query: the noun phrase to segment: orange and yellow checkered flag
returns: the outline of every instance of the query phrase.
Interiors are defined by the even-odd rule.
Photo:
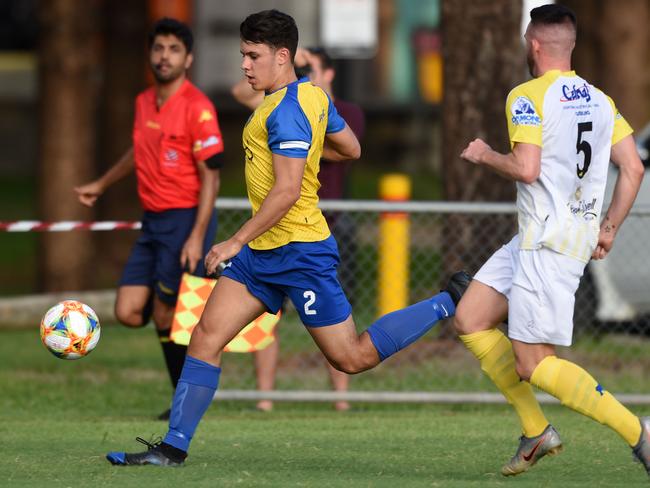
[[[171,331],[170,338],[174,343],[188,346],[193,329],[198,322],[210,294],[216,283],[216,279],[203,278],[184,273],[182,278]],[[246,326],[231,342],[226,345],[224,352],[251,352],[264,349],[274,341],[273,331],[280,318],[281,312],[275,315],[266,312]]]

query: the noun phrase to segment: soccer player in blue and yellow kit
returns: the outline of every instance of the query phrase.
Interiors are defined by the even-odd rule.
[[[359,336],[356,331],[349,303],[337,279],[336,270],[339,260],[337,246],[317,205],[318,172],[321,156],[331,160],[357,159],[360,155],[359,143],[326,94],[306,78],[296,79],[293,62],[298,42],[298,32],[293,18],[275,9],[250,15],[240,26],[242,69],[252,87],[266,93],[265,99],[248,120],[243,135],[248,195],[253,208],[253,216],[231,238],[212,247],[206,258],[206,269],[211,272],[231,258],[209,298],[200,321],[194,331],[173,403],[168,433],[161,442],[140,453],[110,452],[106,458],[115,465],[136,465],[149,464],[171,466],[182,464],[199,421],[211,403],[219,382],[221,350],[245,325],[265,311],[277,312],[285,295],[291,299],[308,331],[331,364],[346,373],[357,373],[371,368],[419,338],[441,319],[451,316],[469,278],[463,272],[454,275],[446,291],[424,301],[382,317]]]

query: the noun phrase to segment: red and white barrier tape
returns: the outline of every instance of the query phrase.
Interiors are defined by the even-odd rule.
[[[99,221],[95,222],[73,221],[46,222],[40,221],[0,221],[0,231],[11,232],[59,232],[77,230],[104,231],[119,230],[141,229],[141,222],[115,221]]]

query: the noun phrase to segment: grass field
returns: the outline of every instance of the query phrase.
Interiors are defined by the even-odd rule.
[[[278,404],[273,412],[264,414],[253,411],[252,404],[223,402],[213,405],[200,426],[186,466],[180,469],[140,468],[115,468],[103,459],[108,450],[141,450],[134,438],[165,434],[166,424],[151,419],[166,406],[171,392],[162,369],[162,360],[152,331],[137,333],[108,326],[97,350],[84,360],[68,362],[54,358],[41,346],[36,330],[0,330],[0,453],[0,486],[68,487],[89,486],[291,486],[312,487],[437,486],[441,487],[542,486],[648,486],[648,480],[641,466],[632,462],[630,451],[612,431],[558,406],[544,407],[565,440],[565,451],[557,458],[544,460],[529,473],[513,479],[503,478],[497,470],[515,451],[518,426],[514,415],[507,406],[355,405],[354,410],[343,414],[334,412],[328,404]],[[650,414],[650,407],[636,410],[642,414]],[[230,377],[231,388],[237,382]]]

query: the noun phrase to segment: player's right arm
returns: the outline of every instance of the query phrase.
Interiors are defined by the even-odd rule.
[[[511,153],[503,154],[493,150],[489,145],[480,139],[475,139],[461,153],[460,157],[475,164],[487,166],[504,178],[529,184],[534,182],[539,176],[541,169],[541,147],[535,144],[516,142]]]
[[[490,146],[480,139],[475,139],[463,150],[460,157],[475,164],[487,166],[501,176],[511,180],[531,184],[539,177],[541,169],[542,123],[542,116],[541,109],[543,102],[543,92],[534,89],[528,82],[512,90],[508,96],[505,109],[511,149],[511,153],[503,154],[493,150]]]
[[[611,147],[611,161],[618,166],[619,171],[610,205],[601,224],[598,242],[597,246],[592,255],[593,259],[603,259],[611,249],[616,235],[634,202],[644,176],[644,168],[637,151],[632,135],[627,135]]]
[[[120,159],[103,175],[99,178],[91,182],[74,188],[80,202],[85,206],[92,207],[100,195],[109,187],[114,183],[125,177],[133,171],[135,166],[133,147],[130,147]]]
[[[254,216],[245,223],[231,238],[212,247],[205,259],[205,266],[208,274],[213,274],[220,263],[235,256],[243,246],[258,237],[278,223],[297,201],[300,197],[303,176],[307,158],[295,158],[273,153],[272,160],[274,175],[274,184]]]

